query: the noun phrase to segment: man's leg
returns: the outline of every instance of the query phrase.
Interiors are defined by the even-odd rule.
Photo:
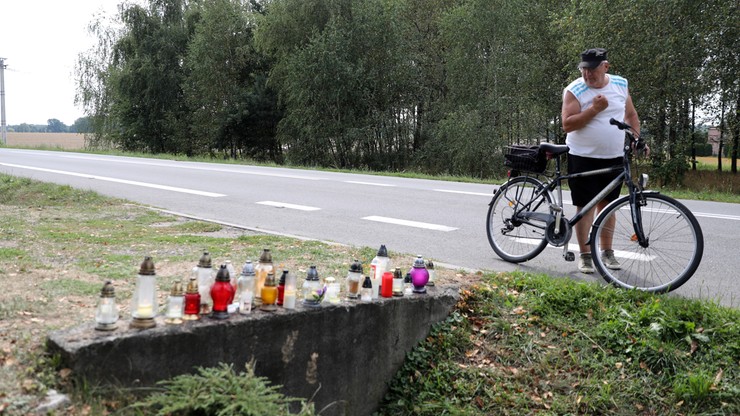
[[[621,266],[614,254],[612,247],[613,238],[616,224],[616,216],[612,215],[601,226],[602,230],[600,237],[600,244],[602,249],[602,253],[596,253],[602,256],[602,263],[608,268],[614,270],[619,270]],[[601,201],[597,206],[600,213],[609,203],[605,201]]]
[[[575,232],[579,247],[580,254],[578,267],[580,272],[589,274],[594,272],[591,256],[591,250],[590,245],[585,244],[588,240],[591,226],[594,216],[594,210],[592,209],[583,216],[575,225]],[[578,214],[582,211],[582,207],[577,207]]]

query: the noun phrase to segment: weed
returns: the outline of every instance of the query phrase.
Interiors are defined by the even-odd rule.
[[[298,399],[286,397],[279,392],[280,386],[270,385],[268,379],[254,375],[254,363],[247,363],[245,372],[239,373],[235,372],[231,365],[222,364],[215,368],[196,368],[196,374],[179,376],[157,383],[163,390],[152,395],[131,407],[147,415],[194,414],[205,414],[219,416],[241,415],[250,416],[280,416],[288,414],[292,403],[300,403],[299,415],[314,415],[313,406]]]

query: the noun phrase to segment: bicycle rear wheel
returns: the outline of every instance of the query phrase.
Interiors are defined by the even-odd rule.
[[[532,201],[532,206],[527,207],[526,211],[550,213],[550,206],[552,198],[549,192],[545,192],[538,199],[532,200],[538,190],[544,186],[539,180],[529,177],[517,177],[510,180],[499,188],[489,205],[487,217],[487,233],[490,245],[499,257],[509,262],[516,263],[527,261],[535,257],[544,250],[547,245],[545,238],[545,223],[525,222],[514,217],[514,212],[522,209],[522,205]]]
[[[645,235],[648,239],[647,247],[642,247],[637,240],[632,220],[629,200],[629,196],[622,197],[605,208],[595,221],[591,233],[591,247],[594,254],[603,252],[602,238],[608,239],[612,234],[612,246],[615,256],[620,264],[618,271],[607,267],[601,255],[593,255],[594,265],[606,281],[622,288],[643,290],[656,293],[664,293],[676,289],[685,283],[695,272],[702,258],[704,245],[702,231],[695,217],[684,205],[669,197],[659,194],[644,194],[645,204],[638,207]]]

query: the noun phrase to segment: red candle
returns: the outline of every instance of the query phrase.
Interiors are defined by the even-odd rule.
[[[197,291],[194,293],[189,293],[191,292],[186,293],[185,298],[185,304],[184,311],[185,315],[192,315],[197,316],[199,312],[200,308],[200,295]]]
[[[382,276],[381,289],[381,297],[392,297],[393,272],[384,272]]]
[[[211,317],[215,319],[225,319],[229,317],[227,308],[230,300],[234,298],[234,289],[230,282],[229,274],[225,265],[222,265],[216,277],[216,281],[211,288],[210,293],[213,300],[213,305]]]

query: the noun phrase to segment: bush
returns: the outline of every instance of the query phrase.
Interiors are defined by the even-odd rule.
[[[201,415],[228,416],[234,415],[253,416],[282,416],[290,414],[291,403],[301,402],[299,415],[314,415],[313,406],[298,399],[286,397],[278,391],[281,386],[270,386],[267,379],[255,376],[253,363],[247,363],[245,372],[239,374],[234,371],[231,365],[222,364],[215,368],[197,368],[197,374],[182,375],[157,383],[164,388],[164,392],[153,394],[133,407],[144,410],[144,414],[169,415]]]

